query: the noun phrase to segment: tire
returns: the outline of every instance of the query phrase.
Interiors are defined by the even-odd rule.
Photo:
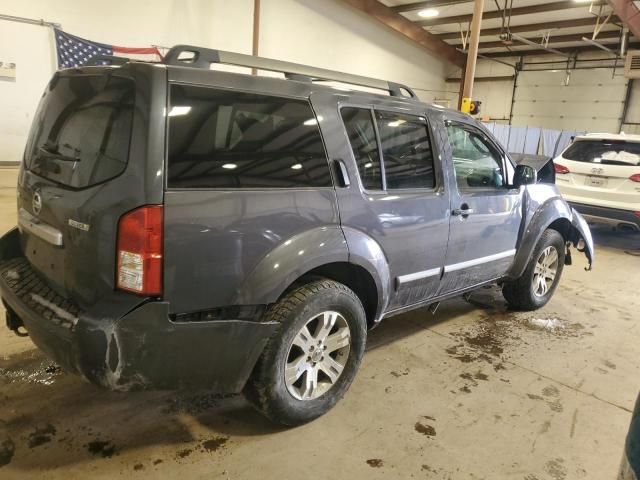
[[[366,342],[367,326],[364,308],[355,293],[341,283],[324,279],[319,279],[295,288],[268,309],[264,321],[277,322],[281,325],[268,342],[245,389],[246,396],[257,409],[273,422],[289,426],[304,424],[326,413],[343,397],[353,380],[361,362]]]
[[[527,266],[521,277],[513,281],[505,283],[502,290],[504,298],[512,309],[526,311],[536,310],[546,305],[553,295],[559,282],[563,270],[565,259],[565,241],[559,232],[548,228],[543,233],[534,250]],[[557,255],[557,261],[552,263],[553,255],[553,250]],[[539,262],[548,263],[546,267],[538,266]],[[554,276],[551,280],[548,275],[555,270]],[[544,286],[541,282],[541,276],[544,280]]]

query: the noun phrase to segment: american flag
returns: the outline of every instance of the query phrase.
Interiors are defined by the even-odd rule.
[[[158,48],[153,47],[143,48],[137,48],[123,47],[95,42],[78,37],[65,32],[59,29],[54,29],[56,45],[58,65],[58,69],[77,67],[84,65],[97,55],[102,55],[124,57],[140,60],[158,62],[162,60],[162,56]]]

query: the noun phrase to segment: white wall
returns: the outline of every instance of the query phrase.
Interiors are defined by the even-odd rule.
[[[260,55],[406,83],[416,89],[422,100],[431,101],[449,96],[458,89],[444,83],[447,66],[405,38],[337,0],[262,0],[260,36]],[[154,45],[167,46],[186,43],[250,54],[252,42],[253,0],[113,0],[105,7],[105,2],[94,0],[3,0],[0,4],[0,14],[35,18],[60,23],[65,31],[98,42],[132,47]],[[49,28],[0,20],[0,61],[17,62],[17,77],[15,81],[0,81],[0,161],[18,161],[21,157],[32,116],[43,89],[55,68],[53,38]]]
[[[617,69],[614,77],[612,68],[601,68],[602,64],[588,64],[598,68],[573,70],[568,85],[564,85],[566,60],[547,66],[550,70],[542,72],[520,72],[515,95],[513,124],[556,129],[617,132],[623,112],[627,80],[623,75],[622,67]],[[508,123],[513,92],[513,81],[499,81],[486,83],[477,82],[474,88],[473,97],[483,101],[481,116],[493,119],[506,119],[498,123]],[[513,69],[497,62],[483,59],[479,59],[475,76],[492,76],[513,75]],[[634,87],[629,107],[628,121],[640,123],[640,80]],[[537,57],[527,57],[526,62],[550,61],[561,60],[551,54]],[[602,58],[607,56],[601,53],[579,55],[581,59]],[[639,130],[640,126],[626,126],[625,131],[632,132]],[[500,60],[515,64],[517,58],[501,58]],[[450,70],[450,76],[460,76],[459,71]],[[525,69],[534,67],[525,63]],[[579,64],[582,68],[587,64]]]

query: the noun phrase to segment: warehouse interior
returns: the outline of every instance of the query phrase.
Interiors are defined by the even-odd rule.
[[[629,0],[169,0],[100,3],[94,0],[6,0],[0,4],[0,297],[0,478],[265,478],[379,478],[568,480],[633,479],[640,475],[639,424],[634,435],[634,409],[640,389],[640,301],[635,293],[640,280],[640,3]],[[523,222],[513,230],[513,257],[543,216],[535,211],[553,200],[567,206],[554,209],[556,215],[585,216],[586,235],[577,219],[571,223],[582,236],[565,235],[561,281],[550,285],[552,298],[537,309],[517,309],[503,292],[506,276],[417,302],[381,310],[375,321],[366,320],[366,341],[360,369],[342,399],[323,415],[295,426],[280,426],[254,410],[248,390],[223,392],[209,388],[111,389],[96,384],[80,366],[75,373],[56,360],[73,354],[41,346],[7,288],[32,288],[8,267],[15,255],[30,259],[25,236],[18,252],[8,241],[38,229],[40,205],[24,187],[34,181],[48,210],[63,200],[47,193],[48,173],[36,172],[27,156],[44,121],[42,106],[59,77],[84,68],[122,70],[138,62],[177,71],[169,83],[202,85],[220,75],[227,91],[247,92],[257,77],[276,77],[265,82],[269,96],[284,83],[282,98],[305,96],[314,116],[303,125],[320,128],[334,184],[319,199],[335,198],[334,224],[357,219],[403,196],[388,187],[382,166],[382,194],[364,186],[359,164],[333,153],[331,143],[341,138],[356,157],[347,124],[326,125],[331,111],[357,106],[371,111],[374,141],[381,136],[375,114],[389,104],[409,115],[412,101],[433,112],[416,118],[431,128],[436,116],[468,123],[505,156],[505,186],[517,200],[492,203],[485,214],[493,232],[508,232],[508,218],[490,220],[509,204]],[[194,244],[191,255],[204,252],[248,276],[269,260],[270,269],[249,292],[276,290],[279,271],[307,256],[302,247],[271,262],[277,251],[260,253],[258,266],[248,264],[243,252],[267,242],[289,246],[277,229],[322,221],[325,211],[307,187],[263,201],[261,224],[247,225],[249,214],[232,226],[249,240],[225,239],[218,245]],[[442,221],[391,207],[374,227],[345,227],[336,244],[349,244],[351,231],[384,241],[400,238],[401,252],[369,253],[383,264],[397,254],[403,263],[420,265],[416,248],[441,256],[454,244],[434,245],[435,238],[448,238],[477,206],[447,204]],[[258,200],[233,196],[233,209],[202,186],[197,200],[176,196],[160,168],[128,188],[144,195],[163,182],[152,204],[165,203],[164,227],[180,226],[162,241],[166,260],[176,261],[166,249],[216,227],[202,218],[250,212]],[[80,246],[84,271],[110,283],[110,292],[94,303],[111,312],[128,305],[118,286],[121,278],[112,271],[99,271],[105,260],[85,249],[80,236],[107,222],[95,243],[103,245],[120,225],[119,215],[79,204],[64,221],[59,245]],[[160,139],[137,150],[133,139],[126,174],[112,177],[134,182],[133,154],[170,156],[168,130],[198,109],[170,104],[168,90],[143,98],[150,103],[161,97],[162,121],[148,137]],[[222,51],[280,61],[281,69],[241,62],[211,62],[212,72],[180,73],[194,68],[164,62],[178,44]],[[231,289],[233,279],[202,280],[206,261],[192,258],[181,274],[180,292]],[[432,158],[444,172],[456,148],[446,121],[430,134],[431,148],[446,143]],[[184,341],[173,350],[157,350],[159,365],[174,364],[204,343]],[[110,59],[91,67],[65,44],[105,48]],[[46,268],[63,268],[63,286],[72,276],[73,257],[58,262],[45,257],[35,275],[47,282]],[[403,281],[436,275],[429,264],[390,279],[387,289],[401,291]],[[91,187],[69,187],[90,203],[93,195],[119,196],[104,182]],[[273,320],[273,302],[243,301],[225,305],[250,307]],[[315,278],[344,279],[316,265],[296,268]],[[36,301],[63,320],[70,314],[35,291]],[[491,240],[480,235],[456,246],[471,253]],[[523,164],[533,173],[533,184],[509,182]],[[265,370],[264,340],[259,350],[240,355]],[[320,87],[303,85],[306,65],[318,69]],[[457,168],[433,180],[456,187]],[[368,316],[372,308],[362,294],[369,286],[352,287]],[[393,84],[419,97],[394,99]],[[221,373],[234,368],[204,363],[197,368]],[[331,96],[349,98],[337,106],[319,105]],[[366,201],[360,212],[352,195],[355,188]],[[209,315],[184,308],[172,321],[191,315]],[[448,272],[444,257],[436,270],[442,280]],[[228,350],[245,341],[236,335],[228,338]],[[70,162],[57,149],[53,152],[65,169]],[[302,279],[290,273],[288,293]],[[321,251],[325,237],[314,237],[314,250]],[[590,160],[574,158],[576,144]],[[300,220],[284,209],[309,212]],[[143,302],[163,303],[162,292]],[[376,85],[390,86],[383,100]],[[462,256],[458,266],[478,266]],[[32,230],[21,224],[26,209]],[[444,203],[449,188],[435,193]],[[166,262],[164,282],[174,273]],[[592,156],[587,147],[608,149]],[[229,176],[238,165],[225,162]],[[300,64],[301,73],[282,70]],[[392,237],[395,229],[413,237]],[[122,68],[112,57],[127,57]],[[221,238],[223,227],[206,238]],[[217,343],[204,351],[226,350]],[[66,301],[64,290],[52,287]]]

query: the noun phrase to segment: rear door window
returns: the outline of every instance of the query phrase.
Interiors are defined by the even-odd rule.
[[[364,189],[369,190],[379,190],[383,189],[382,180],[381,165],[373,118],[371,110],[351,107],[341,108],[341,113],[356,162],[358,170]]]
[[[636,166],[640,165],[640,143],[610,140],[577,140],[562,153],[562,157],[568,160],[583,162],[615,165]]]
[[[382,148],[384,168],[387,190],[420,188],[425,189],[433,189],[435,185],[434,162],[426,120],[421,117],[383,111],[376,111],[376,119]]]
[[[169,115],[168,188],[270,188],[327,187],[332,185],[329,167],[316,118],[308,101],[196,86],[172,85]]]
[[[40,176],[70,187],[81,188],[101,183],[122,173],[127,163],[132,128],[135,94],[135,84],[133,80],[121,77],[101,75],[84,76],[56,76],[49,85],[36,114],[26,151],[25,162],[28,169]]]

